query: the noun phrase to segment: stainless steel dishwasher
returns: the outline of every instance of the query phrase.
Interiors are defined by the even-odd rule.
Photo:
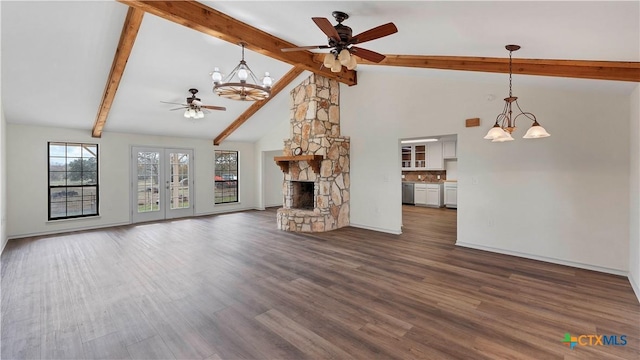
[[[414,204],[414,184],[412,183],[402,183],[402,203],[405,204]]]

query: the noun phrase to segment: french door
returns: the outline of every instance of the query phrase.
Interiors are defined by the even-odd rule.
[[[194,215],[194,207],[193,170],[192,166],[193,156],[193,151],[189,149],[182,149],[139,147],[132,147],[132,222],[153,221]]]

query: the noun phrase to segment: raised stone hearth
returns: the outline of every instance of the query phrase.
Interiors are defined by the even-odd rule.
[[[313,74],[291,91],[291,138],[284,141],[284,156],[275,159],[284,171],[283,191],[284,199],[283,208],[277,210],[277,218],[278,228],[285,231],[306,232],[320,232],[332,230],[349,225],[350,180],[349,176],[350,160],[350,137],[340,137],[339,85],[337,81]],[[313,189],[313,200],[307,199],[305,207],[300,205],[300,190],[302,186]],[[314,155],[321,156],[320,167],[311,166],[309,162],[315,165],[314,161],[297,160],[306,155]],[[294,149],[300,147],[302,151],[299,157],[294,156]],[[310,209],[309,203],[314,204]]]

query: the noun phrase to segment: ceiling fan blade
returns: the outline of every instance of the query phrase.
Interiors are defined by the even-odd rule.
[[[388,24],[381,25],[377,27],[370,29],[352,37],[350,43],[355,44],[364,42],[369,41],[383,37],[396,33],[398,30],[396,26],[392,23],[386,23]]]
[[[317,26],[330,38],[337,42],[341,41],[340,40],[340,37],[337,31],[328,19],[319,17],[313,17],[312,19]]]
[[[289,48],[284,48],[280,50],[283,52],[288,52],[305,50],[318,49],[324,49],[331,48],[330,46],[326,45],[316,45],[314,46],[308,46]]]
[[[224,107],[218,106],[202,105],[201,108],[215,110],[219,110],[226,111],[226,108]]]
[[[162,103],[171,104],[175,105],[188,106],[187,104],[177,103],[172,102],[160,101]]]
[[[189,107],[188,106],[185,106],[177,108],[169,109],[171,111],[184,109]]]
[[[353,54],[361,58],[377,63],[385,59],[386,56],[376,52],[362,48],[353,46],[350,49],[352,54]]]

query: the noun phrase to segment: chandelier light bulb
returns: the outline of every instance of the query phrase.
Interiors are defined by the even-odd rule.
[[[216,85],[217,84],[220,83],[222,79],[222,75],[218,67],[216,67],[215,66],[214,71],[211,75],[212,79]]]
[[[263,86],[270,88],[271,87],[273,83],[273,79],[270,76],[269,72],[265,72],[265,75],[263,79]]]
[[[237,75],[241,82],[245,82],[246,81],[248,77],[248,73],[246,69],[242,68],[238,71]]]

